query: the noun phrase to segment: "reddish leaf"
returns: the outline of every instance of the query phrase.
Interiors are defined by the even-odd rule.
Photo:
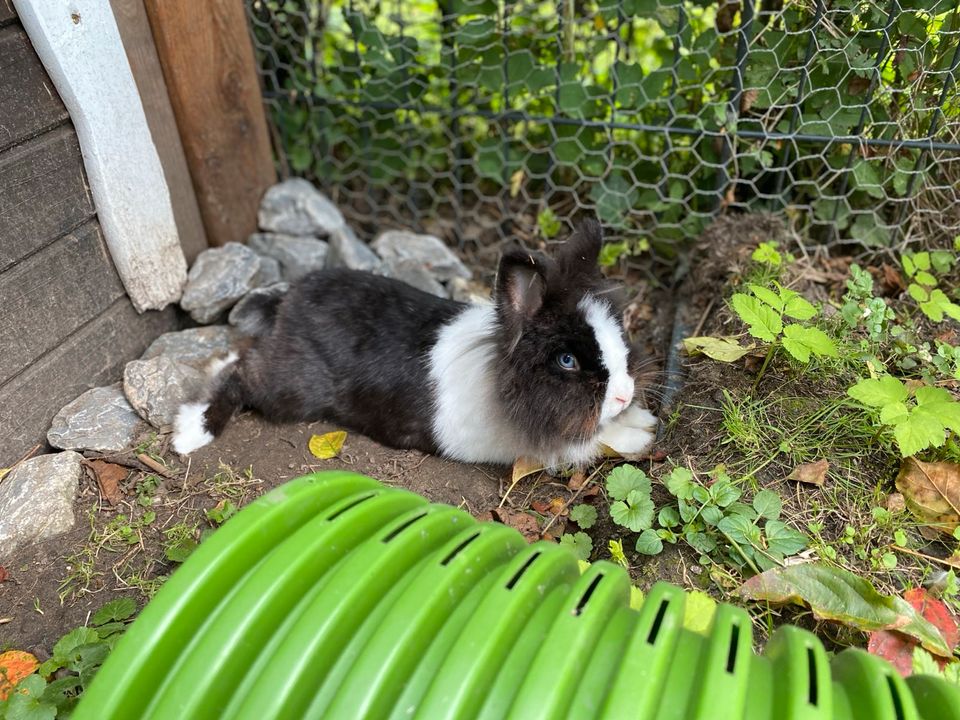
[[[112,506],[118,504],[122,498],[123,494],[119,483],[127,478],[127,469],[119,465],[100,460],[91,460],[88,464],[94,471],[101,494]]]
[[[895,631],[881,630],[870,633],[868,645],[869,652],[889,661],[902,676],[906,677],[912,674],[914,648],[919,644],[915,639]],[[914,588],[904,593],[904,599],[941,632],[948,646],[952,650],[956,647],[960,634],[957,623],[949,609],[939,600],[933,597],[923,588]],[[947,663],[946,658],[935,657],[941,667]]]
[[[5,582],[8,578],[8,572],[4,566],[0,565],[0,582]]]
[[[37,660],[32,654],[22,651],[13,650],[0,653],[0,701],[5,700],[11,691],[21,680],[34,672],[38,666]]]

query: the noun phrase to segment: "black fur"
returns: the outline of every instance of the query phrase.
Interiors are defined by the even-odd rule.
[[[216,436],[228,416],[244,405],[257,409],[269,420],[280,422],[323,420],[338,423],[390,446],[436,451],[430,428],[431,398],[426,360],[440,327],[464,308],[463,304],[435,297],[396,280],[345,269],[313,271],[295,284],[277,308],[273,328],[258,339],[217,388],[205,417],[208,430]]]

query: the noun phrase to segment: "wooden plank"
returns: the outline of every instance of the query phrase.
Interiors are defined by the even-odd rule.
[[[112,258],[130,299],[138,310],[159,309],[178,300],[186,279],[186,261],[181,249],[167,183],[110,4],[96,0],[43,0],[13,0],[22,24],[70,114],[76,128],[97,213]]]
[[[149,128],[157,149],[169,189],[181,246],[189,264],[207,245],[203,223],[164,79],[148,21],[142,0],[110,0],[140,95]]]
[[[78,327],[96,317],[125,293],[104,246],[99,226],[94,219],[0,275],[0,346],[3,350],[4,363],[0,363],[0,385],[34,360],[58,345]]]
[[[125,363],[138,357],[155,337],[178,326],[173,308],[160,312],[153,311],[138,315],[129,300],[124,296],[94,320],[81,328],[55,349],[41,358],[22,373],[0,388],[0,425],[4,430],[0,435],[0,467],[8,467],[38,443],[46,444],[45,436],[53,417],[65,405],[90,388],[120,381]]]
[[[276,179],[254,56],[242,0],[144,0],[203,218],[209,243],[218,246],[230,241],[244,241],[256,228],[256,212],[263,193]]]
[[[30,41],[20,24],[15,23],[0,29],[0,106],[3,120],[0,124],[0,151],[61,124],[68,119],[67,112],[34,50]]]
[[[0,26],[16,19],[16,13],[12,4],[12,0],[0,0]]]
[[[17,261],[41,248],[93,216],[95,209],[85,180],[79,144],[71,126],[65,125],[0,154],[0,236],[0,274],[11,267]]]

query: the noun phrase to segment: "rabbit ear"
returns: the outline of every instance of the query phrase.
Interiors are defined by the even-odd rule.
[[[540,254],[517,249],[506,252],[500,261],[496,285],[498,303],[505,312],[528,319],[535,315],[542,306],[546,288],[547,260]]]
[[[588,218],[580,222],[574,232],[558,250],[556,257],[566,275],[573,273],[586,273],[593,274],[598,272],[597,261],[601,248],[603,236],[601,225],[594,218]]]

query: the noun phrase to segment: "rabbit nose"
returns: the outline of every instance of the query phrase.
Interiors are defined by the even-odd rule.
[[[620,397],[619,396],[615,398],[616,402],[620,403],[621,404],[625,404],[629,401],[628,398]]]

